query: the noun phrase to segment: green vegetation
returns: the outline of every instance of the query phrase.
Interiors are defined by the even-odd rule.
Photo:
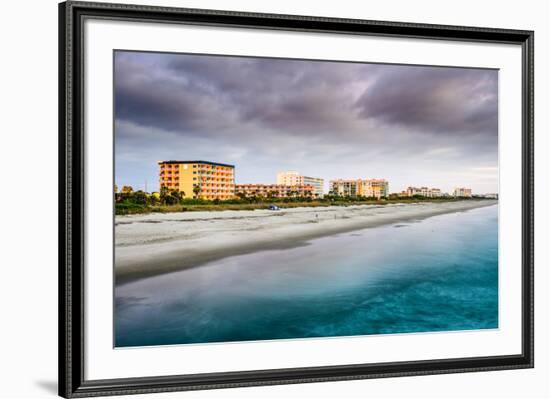
[[[428,198],[416,195],[412,197],[400,197],[393,195],[385,199],[381,199],[362,197],[343,197],[335,195],[326,195],[322,198],[300,197],[278,198],[272,196],[264,197],[260,196],[246,197],[242,195],[230,200],[209,200],[184,198],[184,193],[163,188],[160,193],[149,194],[142,191],[127,191],[115,194],[115,214],[120,215],[151,213],[185,212],[192,211],[212,211],[268,209],[270,205],[276,205],[281,208],[339,206],[364,205],[382,205],[398,203],[435,202],[448,202],[466,200],[452,197]]]
[[[121,203],[115,203],[115,212],[117,215],[138,214],[151,212],[150,211],[148,206],[129,202],[125,202]]]

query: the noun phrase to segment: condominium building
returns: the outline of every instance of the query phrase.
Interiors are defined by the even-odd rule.
[[[403,192],[404,195],[411,197],[416,195],[420,196],[433,198],[436,197],[441,197],[442,193],[440,189],[436,188],[420,187],[421,188],[413,187],[408,187],[406,191]]]
[[[354,196],[374,197],[380,199],[388,196],[389,184],[385,179],[356,179],[351,180],[339,179],[330,181],[330,192],[334,194],[334,195],[356,197]]]
[[[277,173],[277,185],[298,186],[313,186],[314,190],[313,195],[317,197],[322,197],[324,192],[324,179],[300,175],[297,171],[283,171]]]
[[[359,195],[366,197],[374,197],[379,199],[388,197],[389,191],[389,185],[387,181],[383,179],[369,179],[365,180],[361,180],[360,183]]]
[[[345,197],[354,197],[359,195],[359,180],[351,180],[340,179],[336,180],[331,180],[329,183],[329,194]]]
[[[223,200],[234,198],[235,194],[235,169],[233,165],[203,161],[159,161],[159,181],[161,189],[165,187],[171,190],[176,190],[182,193],[184,198],[217,199]]]
[[[464,188],[460,187],[459,189],[458,187],[454,189],[453,196],[458,197],[463,197],[467,198],[472,197],[472,190],[469,188]]]
[[[253,197],[279,198],[302,197],[314,197],[315,186],[309,185],[293,185],[271,184],[237,184],[235,187],[236,196]]]

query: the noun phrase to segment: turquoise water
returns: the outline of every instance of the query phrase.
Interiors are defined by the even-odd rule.
[[[122,285],[115,289],[115,341],[116,347],[298,338],[443,331],[498,328],[498,250],[497,205],[469,211],[438,216],[427,219],[362,230],[313,240],[306,245],[290,249],[265,251],[222,259],[203,266]]]

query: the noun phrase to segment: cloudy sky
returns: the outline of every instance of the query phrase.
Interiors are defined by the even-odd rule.
[[[236,183],[275,183],[276,173],[282,170],[296,170],[303,174],[328,180],[338,178],[384,178],[389,180],[390,192],[398,192],[410,185],[436,187],[449,192],[456,186],[471,187],[475,193],[498,192],[498,71],[492,70],[239,57],[150,53],[117,51],[115,55],[115,179],[119,186],[128,184],[140,190],[147,180],[149,192],[158,189],[158,160],[205,160],[236,165]]]

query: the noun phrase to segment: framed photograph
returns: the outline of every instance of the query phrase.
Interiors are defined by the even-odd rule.
[[[533,32],[516,30],[81,2],[59,4],[60,85],[59,394],[66,398],[509,369],[533,367]]]

